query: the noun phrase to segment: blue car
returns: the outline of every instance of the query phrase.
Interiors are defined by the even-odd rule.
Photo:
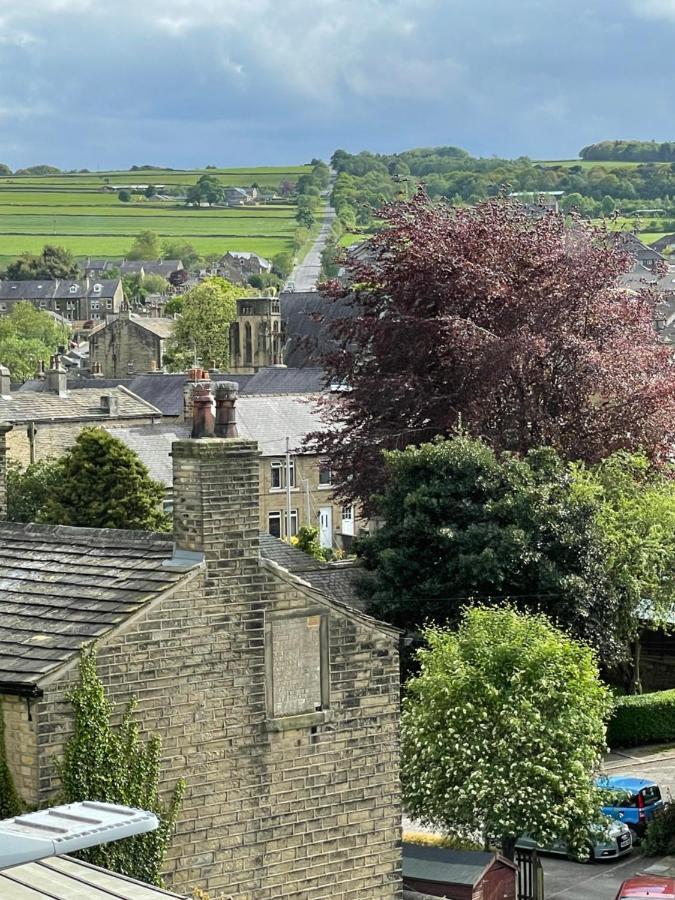
[[[602,776],[594,782],[600,790],[608,793],[606,804],[602,808],[603,814],[624,823],[638,836],[642,836],[651,820],[662,813],[664,805],[659,786],[653,781],[632,776]]]

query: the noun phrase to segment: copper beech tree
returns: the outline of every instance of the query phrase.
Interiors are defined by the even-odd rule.
[[[359,499],[368,513],[383,477],[382,449],[401,449],[462,428],[497,449],[523,453],[534,446],[551,445],[565,458],[595,462],[617,450],[642,448],[652,460],[664,459],[675,439],[675,375],[669,351],[654,330],[656,296],[650,287],[631,293],[618,284],[632,262],[607,232],[551,212],[533,220],[520,205],[500,197],[471,208],[457,209],[431,201],[420,191],[412,199],[389,204],[380,212],[385,228],[371,239],[369,253],[344,257],[347,278],[322,285],[327,298],[348,315],[327,311],[324,325],[334,344],[323,360],[332,377],[352,387],[325,402],[326,429],[310,437],[315,448],[329,459],[342,500]]]

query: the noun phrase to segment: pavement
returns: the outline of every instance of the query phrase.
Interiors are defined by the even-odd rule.
[[[541,855],[544,873],[545,900],[614,900],[623,880],[637,874],[644,873],[675,876],[675,857],[644,857],[638,847],[630,855],[615,861],[605,861],[582,864],[551,855]],[[606,755],[603,762],[603,771],[612,775],[622,774],[650,778],[658,783],[665,799],[672,799],[675,795],[675,746],[651,746],[614,752]],[[430,831],[404,818],[403,826],[405,831]]]
[[[335,218],[335,211],[327,205],[324,210],[324,215],[319,233],[313,245],[303,260],[293,270],[286,282],[294,282],[296,292],[315,291],[321,268],[321,253],[330,235],[332,225]]]

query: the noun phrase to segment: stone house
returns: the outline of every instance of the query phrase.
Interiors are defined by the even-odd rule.
[[[82,325],[86,321],[96,321],[104,319],[106,315],[118,313],[124,301],[121,279],[98,279],[85,278],[78,281],[51,280],[15,281],[0,281],[0,315],[10,312],[13,306],[22,300],[30,302],[36,309],[57,314],[69,323]]]
[[[318,455],[304,451],[302,446],[306,436],[321,427],[317,397],[305,395],[244,395],[236,399],[236,410],[239,433],[244,438],[256,441],[259,447],[259,527],[262,532],[288,540],[304,525],[317,526],[322,547],[349,551],[354,536],[365,524],[358,516],[354,506],[344,506],[334,500],[330,469]],[[124,426],[114,425],[106,426],[110,433],[135,451],[148,468],[152,477],[166,485],[169,500],[173,487],[173,473],[170,454],[173,441],[190,436],[190,424],[155,424],[145,427],[131,423]],[[203,386],[186,383],[188,393]],[[186,400],[188,412],[192,418],[191,402]],[[286,456],[287,441],[289,450],[288,462]],[[290,492],[286,487],[290,476]]]
[[[220,260],[216,267],[217,274],[236,284],[246,284],[250,276],[268,274],[272,271],[272,263],[256,254],[251,252],[228,251]]]
[[[83,265],[84,274],[90,278],[105,278],[110,271],[118,271],[121,276],[132,274],[151,275],[159,275],[167,279],[174,271],[178,271],[184,268],[182,261],[178,259],[140,260],[142,261],[124,259],[120,261],[88,258]]]
[[[37,460],[60,455],[74,443],[83,428],[96,425],[139,426],[156,424],[162,419],[159,410],[124,387],[96,387],[75,391],[67,390],[67,372],[59,366],[48,371],[44,383],[45,391],[10,391],[10,372],[0,365],[0,422],[10,423],[15,426],[7,437],[7,448],[10,458],[24,465]]]
[[[173,889],[188,892],[195,884],[240,900],[286,899],[397,900],[401,897],[400,858],[401,818],[398,739],[399,709],[398,632],[337,601],[259,553],[258,448],[254,441],[210,436],[233,431],[220,395],[214,422],[208,397],[197,405],[197,438],[173,444],[174,538],[146,533],[0,523],[0,690],[5,717],[7,758],[21,795],[29,803],[45,802],[58,787],[58,764],[72,723],[67,695],[76,682],[78,649],[97,639],[98,671],[118,709],[136,695],[142,733],[161,735],[163,783],[168,790],[179,776],[186,776],[187,792],[167,864],[167,876]]]
[[[174,319],[142,316],[132,313],[128,310],[123,310],[116,315],[107,317],[106,321],[92,331],[89,336],[89,363],[92,371],[97,371],[106,378],[125,377],[135,374],[161,370],[164,364],[164,355],[175,325]]]

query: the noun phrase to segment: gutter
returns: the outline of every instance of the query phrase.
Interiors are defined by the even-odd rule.
[[[34,699],[42,699],[44,692],[37,684],[25,684],[14,682],[4,682],[0,681],[0,694],[15,696],[19,696]]]

